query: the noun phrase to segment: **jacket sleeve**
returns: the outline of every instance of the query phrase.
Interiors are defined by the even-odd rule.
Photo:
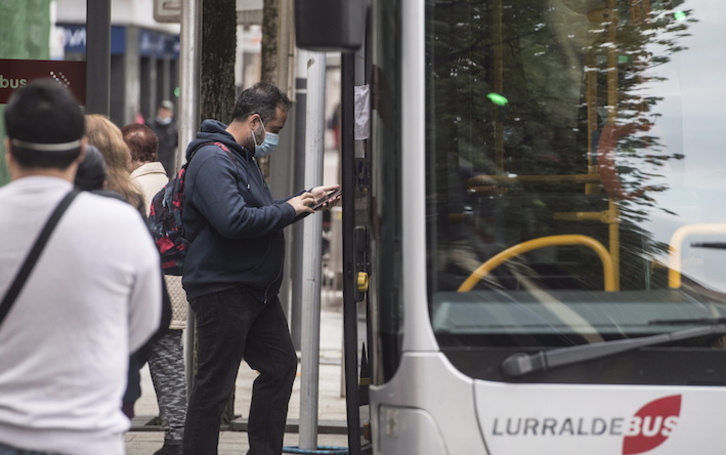
[[[288,197],[283,199],[275,200],[275,203],[282,203],[286,202],[294,197],[296,197],[306,192],[310,192],[312,190],[301,190]]]
[[[245,185],[249,176],[239,172],[230,157],[209,147],[201,149],[190,163],[189,171],[192,185],[184,192],[188,192],[187,196],[194,206],[217,232],[224,237],[232,239],[241,239],[261,237],[281,229],[295,221],[295,210],[289,203],[273,203],[259,207],[250,204],[241,193],[238,184],[240,178]]]
[[[284,199],[278,200],[275,201],[276,204],[281,204],[286,202],[291,199],[300,195],[306,192],[310,192],[312,190],[300,190],[289,197]],[[294,223],[303,219],[312,214],[308,212],[306,212],[299,215],[296,215],[293,221],[293,223]]]
[[[150,360],[153,347],[157,341],[165,335],[168,331],[172,316],[172,310],[171,301],[162,272],[161,281],[162,286],[161,299],[161,318],[159,326],[156,331],[149,340],[134,353],[142,366]]]
[[[133,352],[140,348],[159,328],[162,316],[162,277],[159,262],[159,256],[155,246],[141,217],[136,217],[136,222],[129,225],[128,232],[139,240],[127,246],[134,249],[133,256],[135,260],[135,277],[134,284],[129,297],[129,351]]]

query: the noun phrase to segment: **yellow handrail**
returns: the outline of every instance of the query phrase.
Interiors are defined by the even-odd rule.
[[[682,244],[686,237],[694,234],[701,235],[710,235],[714,234],[721,235],[726,234],[726,224],[722,223],[714,223],[710,224],[692,224],[679,227],[672,235],[669,246],[668,287],[676,289],[681,287],[681,256]]]
[[[508,260],[514,257],[533,250],[545,247],[568,245],[581,245],[589,247],[599,255],[603,265],[604,283],[604,287],[606,291],[618,291],[615,279],[614,265],[611,256],[603,245],[596,240],[590,237],[582,235],[557,235],[538,238],[524,242],[509,248],[499,253],[488,260],[476,269],[462,284],[457,291],[462,292],[470,291],[474,286],[492,270]]]

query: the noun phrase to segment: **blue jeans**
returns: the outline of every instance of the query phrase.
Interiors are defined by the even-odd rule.
[[[184,455],[217,455],[221,416],[235,386],[235,381],[243,357],[251,368],[260,372],[254,382],[248,423],[249,455],[281,455],[289,401],[297,367],[297,358],[284,313],[277,297],[265,304],[254,297],[241,285],[229,290],[192,299],[190,303],[196,319],[198,368],[188,406],[184,434]]]
[[[20,449],[0,443],[0,455],[60,455],[62,454],[48,452],[44,452],[29,450]]]

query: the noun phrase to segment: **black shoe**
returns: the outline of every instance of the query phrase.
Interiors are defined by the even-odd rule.
[[[182,446],[181,442],[175,442],[171,443],[169,442],[165,442],[162,448],[152,454],[155,455],[182,455],[183,453]]]

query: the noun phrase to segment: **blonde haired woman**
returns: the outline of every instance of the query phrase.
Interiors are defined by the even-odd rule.
[[[107,189],[120,194],[128,202],[139,210],[142,214],[146,214],[143,197],[141,192],[132,181],[130,176],[131,154],[129,149],[123,138],[121,130],[106,117],[98,114],[88,114],[86,118],[86,132],[89,143],[96,146],[103,156],[107,167]]]
[[[89,144],[94,145],[100,152],[104,159],[107,170],[107,176],[105,189],[116,193],[133,206],[137,208],[142,216],[146,217],[142,193],[133,183],[130,176],[131,153],[123,138],[121,130],[106,117],[98,114],[88,114],[86,118],[86,133]],[[129,359],[128,379],[127,386],[121,405],[124,413],[131,420],[134,416],[134,403],[141,396],[140,375],[140,370],[148,357],[153,342],[148,342],[141,349],[131,355]],[[153,338],[157,338],[156,334]]]

